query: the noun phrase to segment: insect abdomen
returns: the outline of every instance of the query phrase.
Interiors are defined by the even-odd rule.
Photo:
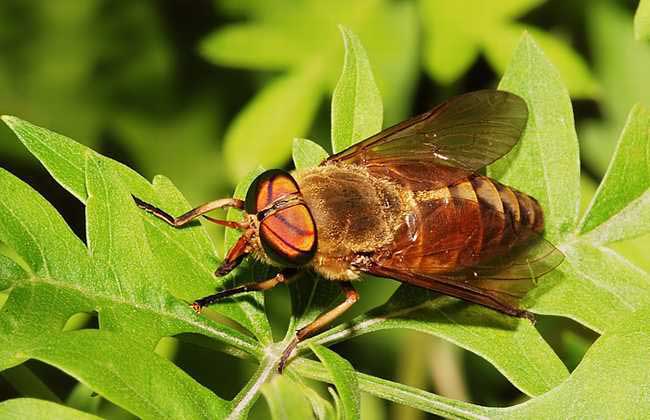
[[[483,236],[481,247],[484,255],[491,247],[506,248],[529,239],[531,232],[540,233],[544,230],[543,212],[538,202],[532,197],[484,176],[476,175],[464,182],[471,184],[480,205]]]

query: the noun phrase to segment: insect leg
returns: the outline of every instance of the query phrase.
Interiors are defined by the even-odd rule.
[[[198,217],[213,210],[226,207],[230,207],[238,209],[243,209],[244,205],[244,201],[233,198],[228,198],[218,199],[204,204],[189,211],[178,217],[174,217],[162,210],[133,196],[133,198],[138,207],[166,222],[175,227],[182,227]],[[212,219],[210,220],[216,223],[216,219]]]
[[[282,271],[275,276],[264,281],[250,283],[222,291],[215,294],[204,297],[194,301],[191,306],[198,313],[200,313],[203,307],[211,305],[220,300],[231,296],[251,291],[261,291],[268,290],[279,284],[289,282],[297,275],[297,271],[294,269],[287,269]]]
[[[286,348],[283,353],[278,366],[278,372],[282,373],[287,362],[293,351],[300,342],[313,335],[324,328],[349,309],[352,305],[358,301],[359,295],[350,282],[339,282],[339,284],[345,295],[345,300],[341,303],[329,311],[322,314],[314,321],[297,331],[295,337]]]

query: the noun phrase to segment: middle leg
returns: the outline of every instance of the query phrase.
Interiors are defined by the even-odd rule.
[[[297,331],[295,337],[286,348],[282,354],[278,368],[278,372],[282,373],[288,359],[291,355],[298,344],[302,341],[318,332],[328,325],[345,312],[359,299],[359,294],[348,280],[344,282],[338,282],[345,295],[345,300],[334,308],[322,314],[314,321]]]

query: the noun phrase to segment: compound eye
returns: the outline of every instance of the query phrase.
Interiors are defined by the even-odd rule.
[[[268,207],[281,198],[292,194],[299,193],[299,188],[296,182],[288,172],[278,169],[272,169],[264,172],[255,179],[248,190],[245,202],[245,210],[250,214],[255,214]]]
[[[303,204],[299,204],[277,211],[265,218],[260,225],[260,240],[266,254],[275,262],[284,266],[299,266],[308,263],[313,257],[316,250],[317,238],[315,224],[308,208]]]

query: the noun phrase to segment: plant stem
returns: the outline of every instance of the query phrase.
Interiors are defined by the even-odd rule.
[[[356,373],[361,390],[368,393],[390,401],[414,407],[427,412],[447,418],[468,419],[485,419],[497,413],[497,410],[464,402],[449,399],[405,385],[360,373]],[[290,367],[303,376],[332,384],[333,380],[325,368],[319,363],[303,358],[298,358],[291,362]]]

